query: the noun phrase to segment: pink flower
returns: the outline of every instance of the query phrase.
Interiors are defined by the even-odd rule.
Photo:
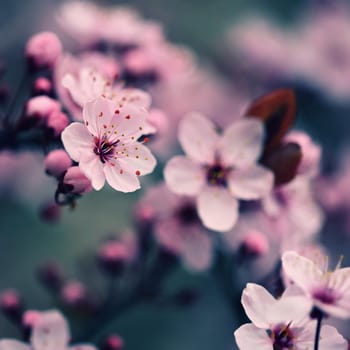
[[[55,137],[58,137],[67,126],[68,126],[69,122],[68,116],[65,113],[56,111],[50,114],[47,119],[46,126],[48,129],[52,131]]]
[[[137,141],[146,126],[147,111],[129,100],[125,101],[113,101],[100,97],[85,104],[83,112],[84,124],[75,122],[66,128],[62,134],[62,140],[65,148],[72,159],[79,163],[79,167],[90,180],[94,189],[99,190],[103,187],[106,180],[115,189],[122,192],[132,192],[140,188],[139,176],[151,173],[156,165],[156,160],[148,149],[142,144]]]
[[[0,341],[0,350],[43,350],[41,349],[50,350],[97,350],[93,345],[85,345],[69,346],[70,335],[67,323],[62,314],[57,311],[48,311],[46,312],[42,312],[40,316],[34,323],[32,330],[30,345],[24,343],[16,340],[4,339]]]
[[[195,201],[190,197],[174,195],[164,184],[151,188],[141,200],[136,209],[137,213],[149,213],[147,219],[153,221],[153,230],[157,241],[163,248],[180,257],[186,268],[193,271],[202,271],[208,269],[212,263],[213,255],[213,243],[210,237],[202,225],[197,214]]]
[[[33,90],[36,95],[46,94],[50,94],[52,91],[52,82],[48,79],[44,77],[38,77],[35,81],[33,86]]]
[[[350,318],[350,268],[341,268],[339,263],[334,271],[328,271],[328,258],[324,257],[322,265],[316,263],[308,258],[304,257],[293,251],[288,251],[283,254],[282,259],[283,269],[287,277],[291,279],[298,287],[300,287],[307,297],[313,301],[315,307],[327,314],[346,319]]]
[[[58,37],[54,33],[50,32],[40,32],[29,39],[27,43],[25,51],[28,59],[36,68],[41,68],[45,67],[52,68],[57,60],[61,54],[62,50],[62,45]]]
[[[78,94],[82,97],[89,95],[91,98],[91,92],[86,91],[87,87],[93,87],[99,83],[94,84],[92,74],[86,82],[86,75],[83,75],[82,70],[95,73],[104,80],[103,84],[109,82],[110,85],[120,73],[120,68],[118,62],[113,58],[97,53],[89,53],[77,56],[73,56],[69,54],[65,54],[60,58],[55,66],[54,77],[55,88],[60,99],[69,112],[75,120],[82,120],[82,111],[83,103],[86,102],[87,98],[77,100],[73,98]],[[68,85],[73,82],[73,89],[77,90],[78,89],[82,91],[70,93],[72,92],[62,84],[63,79],[67,79],[68,76]],[[101,90],[97,90],[98,94],[93,97],[95,98],[99,96],[104,92]],[[85,78],[86,85],[82,80],[84,78]]]
[[[250,350],[254,349],[265,350],[300,349],[313,349],[316,326],[316,321],[311,321],[307,318],[311,308],[311,304],[306,300],[298,296],[288,296],[287,292],[279,299],[277,300],[262,287],[256,284],[248,284],[244,290],[242,296],[242,304],[248,317],[252,323],[242,325],[234,333],[237,344],[240,350]],[[321,330],[321,337],[319,345],[319,350],[347,350],[347,341],[338,333],[336,329],[328,325],[324,325]]]
[[[68,155],[64,150],[58,149],[59,150],[54,150],[48,153],[44,161],[44,164],[46,172],[50,175],[57,177],[57,178],[61,176],[72,164],[72,162]]]
[[[180,123],[179,130],[179,140],[187,156],[177,156],[171,159],[167,164],[164,171],[165,180],[170,189],[177,194],[197,196],[197,208],[199,216],[207,228],[219,231],[228,231],[234,226],[238,217],[238,199],[258,199],[264,197],[271,191],[273,183],[273,175],[270,171],[256,163],[260,155],[263,144],[263,127],[260,121],[253,119],[243,119],[232,123],[221,136],[216,132],[214,124],[200,114],[191,114]]]

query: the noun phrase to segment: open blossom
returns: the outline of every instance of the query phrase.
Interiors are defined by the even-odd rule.
[[[324,257],[322,265],[315,262],[293,251],[288,251],[283,254],[282,259],[283,269],[287,277],[291,279],[305,294],[309,298],[313,301],[315,307],[327,314],[344,319],[350,318],[350,268],[340,268],[339,263],[334,271],[328,271],[328,258]]]
[[[147,212],[147,219],[153,223],[153,231],[156,239],[163,248],[180,257],[183,263],[189,270],[196,271],[202,271],[209,268],[213,259],[213,243],[210,237],[201,223],[196,210],[196,204],[193,198],[186,196],[180,196],[173,193],[163,184],[151,188],[141,200],[136,209],[137,213],[143,214]]]
[[[103,187],[106,180],[114,189],[124,192],[132,192],[140,188],[139,176],[151,173],[156,165],[156,160],[148,149],[144,145],[137,141],[139,137],[143,135],[146,124],[147,110],[129,101],[114,101],[100,97],[85,104],[83,112],[84,124],[76,122],[68,126],[62,133],[62,140],[66,150],[73,160],[79,163],[79,167],[90,180],[94,189],[99,190]]]
[[[316,326],[316,321],[309,321],[308,316],[311,307],[311,303],[299,296],[289,296],[286,292],[278,301],[262,287],[256,284],[248,284],[244,290],[242,296],[242,304],[248,317],[249,317],[252,323],[242,325],[234,334],[237,343],[240,350],[250,350],[254,349],[265,350],[283,350],[287,349],[304,350],[310,350],[314,349],[314,342]],[[336,329],[328,325],[324,325],[321,330],[319,346],[319,350],[347,350],[347,341],[338,333]]]
[[[32,328],[30,344],[26,344],[17,340],[7,339],[0,340],[0,350],[69,350],[95,350],[96,348],[91,345],[85,345],[69,346],[70,335],[68,325],[62,314],[57,311],[49,311],[38,314]]]
[[[184,119],[179,125],[179,141],[187,156],[175,156],[167,164],[164,171],[165,180],[170,189],[177,194],[197,196],[197,208],[199,216],[207,228],[219,231],[228,231],[234,226],[238,217],[238,199],[250,200],[264,197],[271,191],[273,183],[273,176],[272,172],[256,163],[260,155],[263,144],[263,124],[257,119],[243,119],[233,123],[225,129],[224,133],[220,135],[216,132],[214,124],[202,115],[194,113]]]

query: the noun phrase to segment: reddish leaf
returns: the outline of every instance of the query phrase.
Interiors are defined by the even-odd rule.
[[[266,128],[265,151],[268,151],[278,146],[283,138],[294,122],[296,115],[296,99],[294,91],[291,89],[279,89],[261,97],[253,102],[247,110],[245,114],[248,117],[258,118],[265,123]]]
[[[262,159],[261,163],[270,169],[274,173],[276,186],[288,183],[295,177],[297,173],[298,167],[302,158],[301,147],[297,144],[293,142],[281,145],[272,152]]]

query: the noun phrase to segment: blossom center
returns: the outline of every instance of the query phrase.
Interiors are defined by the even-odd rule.
[[[199,222],[199,219],[195,205],[192,203],[185,203],[179,207],[176,213],[176,217],[179,219],[182,224],[187,225],[193,224]]]
[[[212,166],[207,169],[207,181],[209,185],[212,185],[226,187],[227,183],[228,169],[223,167],[219,164],[215,164],[217,165]]]
[[[276,327],[270,334],[270,336],[273,341],[273,350],[282,350],[293,349],[294,341],[293,342],[294,336],[290,328],[290,324],[287,325],[281,325]]]
[[[313,298],[325,304],[334,304],[337,299],[337,297],[333,289],[328,287],[326,288],[320,289],[315,291],[313,294]]]
[[[105,136],[101,138],[95,138],[95,142],[94,153],[99,156],[100,159],[102,163],[106,163],[108,161],[112,159],[115,153],[115,148],[119,142],[119,139],[113,142],[110,142]]]

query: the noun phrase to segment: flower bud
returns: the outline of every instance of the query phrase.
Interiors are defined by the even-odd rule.
[[[22,326],[24,333],[25,339],[28,340],[29,340],[32,330],[35,325],[39,320],[41,316],[41,312],[33,310],[27,310],[22,316]]]
[[[35,118],[45,123],[49,115],[55,112],[59,112],[61,110],[61,106],[59,102],[45,95],[40,95],[42,96],[37,96],[32,98],[27,102],[26,106],[25,115],[30,118]]]
[[[33,88],[33,94],[36,95],[50,95],[52,92],[53,87],[52,82],[48,79],[44,77],[40,77],[35,80]]]
[[[264,255],[268,252],[269,248],[269,244],[267,239],[265,235],[257,231],[249,231],[245,236],[242,242],[241,248],[241,252],[245,255],[255,257],[259,256]]]
[[[48,153],[44,161],[45,170],[49,175],[54,176],[57,178],[64,174],[65,171],[72,165],[72,161],[68,155],[64,150],[58,149],[52,151]]]
[[[6,316],[11,320],[17,323],[20,322],[22,316],[23,310],[23,305],[22,300],[20,296],[16,291],[12,289],[10,289],[3,291],[0,295],[0,308],[5,315]]]
[[[62,44],[57,35],[51,32],[40,32],[29,39],[26,45],[25,54],[31,67],[38,69],[43,68],[53,68],[56,61],[62,53]]]
[[[70,192],[79,195],[87,193],[91,191],[92,189],[91,181],[84,175],[78,166],[74,166],[69,168],[68,168],[64,176],[63,181],[63,185],[67,188],[67,192]]]
[[[118,335],[109,335],[104,341],[101,347],[101,350],[120,350],[124,348],[124,342],[122,338]]]
[[[68,116],[64,113],[59,111],[55,111],[48,116],[47,120],[46,125],[48,129],[52,130],[55,137],[59,137],[64,129],[68,126],[69,122],[69,120]]]
[[[48,202],[49,203],[44,203],[40,209],[39,214],[40,218],[45,222],[50,223],[56,223],[60,220],[61,216],[61,208],[56,203]]]
[[[63,287],[61,293],[61,297],[63,302],[67,305],[73,307],[79,307],[83,306],[87,304],[87,292],[85,287],[81,282],[73,280],[66,283]]]

